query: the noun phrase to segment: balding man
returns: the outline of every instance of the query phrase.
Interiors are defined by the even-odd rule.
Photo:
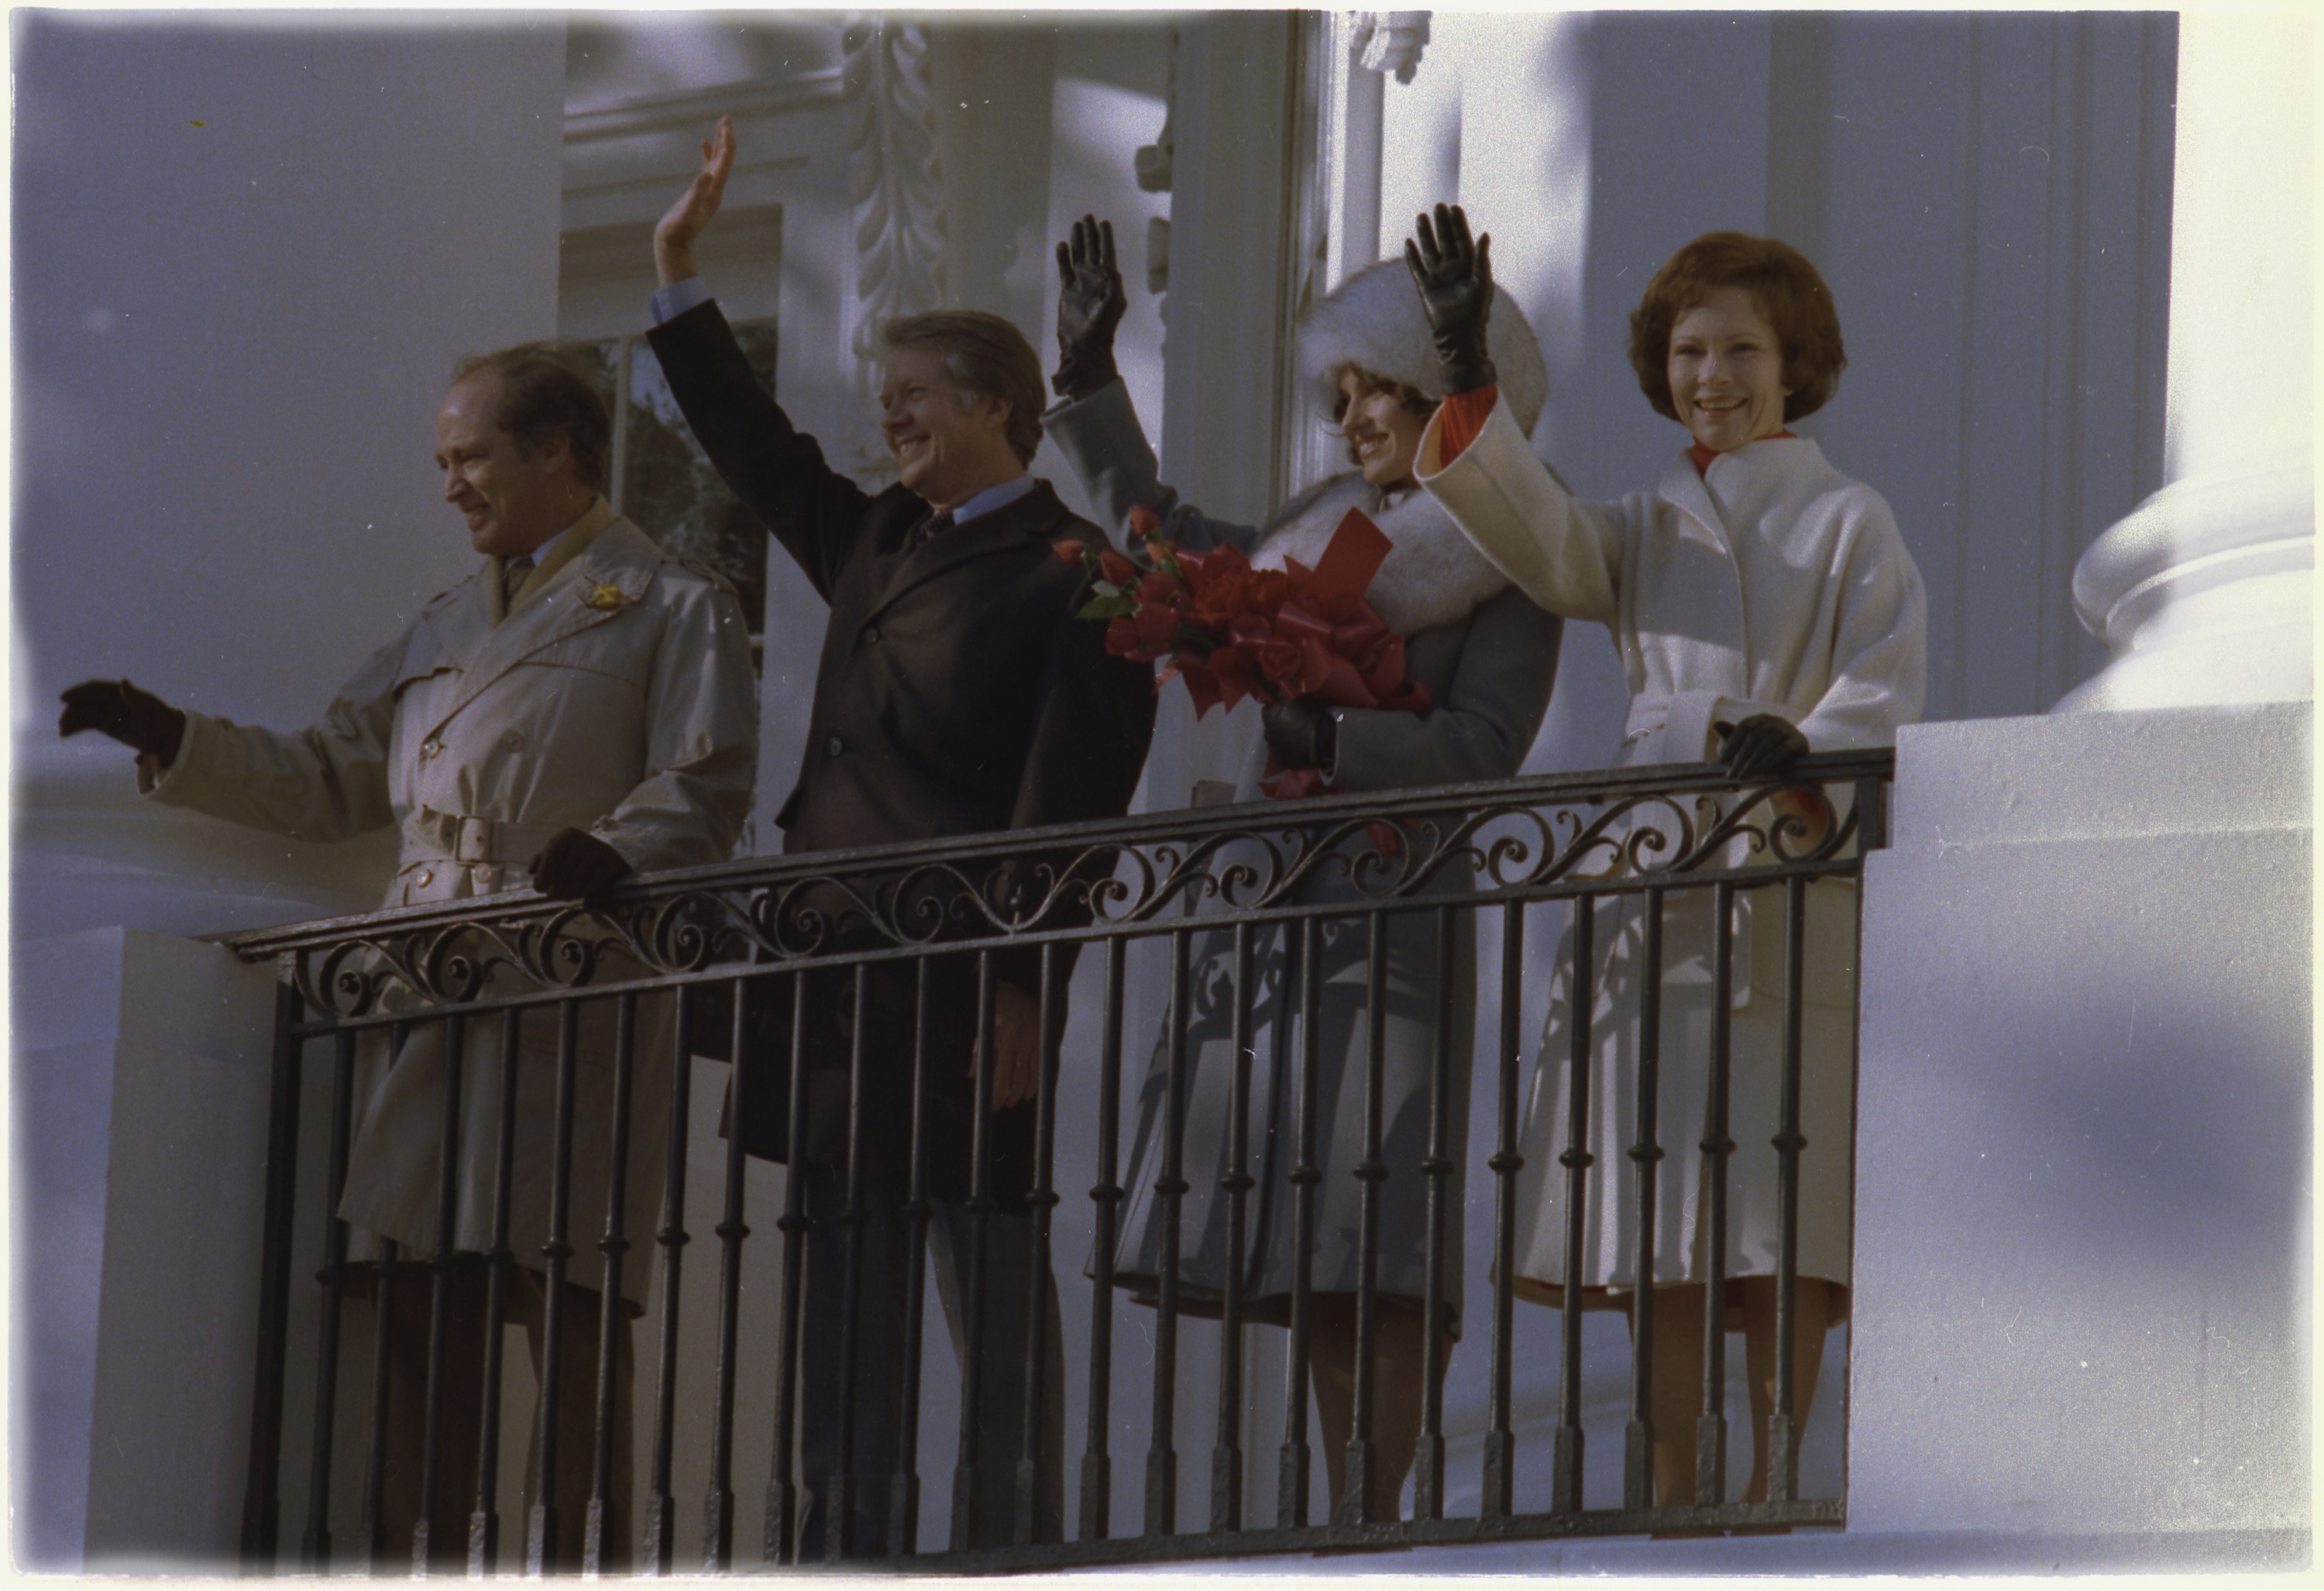
[[[436,599],[347,681],[318,723],[288,734],[174,708],[124,681],[90,681],[65,692],[61,733],[96,729],[137,750],[140,786],[151,798],[301,840],[330,841],[395,825],[401,849],[385,906],[454,901],[531,884],[547,895],[583,900],[625,875],[725,860],[749,814],[757,763],[755,691],[743,614],[724,582],[667,554],[603,498],[611,426],[588,381],[544,350],[520,347],[462,361],[438,417],[436,461],[483,566]],[[464,1558],[482,1405],[481,1371],[499,1112],[501,1018],[468,1022],[455,1263],[447,1274],[454,1324],[434,1519],[423,1551],[436,1568]],[[415,1260],[435,1255],[444,1070],[442,1024],[417,1025],[391,1067],[383,1038],[365,1045],[341,1217]],[[540,1352],[558,1021],[539,1007],[521,1025],[511,1241],[517,1265],[510,1317],[525,1320]],[[585,1239],[568,1262],[551,1563],[576,1563],[588,1491],[603,1259]],[[387,1552],[400,1555],[423,1515],[418,1477],[430,1285],[425,1274],[405,1271],[390,1304],[393,1367],[383,1519]],[[583,1022],[571,1184],[572,1231],[583,1234],[605,1210],[613,1103],[609,1021]],[[649,1001],[639,1023],[628,1187],[659,1187],[670,1036]],[[629,1440],[622,1435],[612,1501],[626,1501]],[[633,1261],[622,1276],[623,1294],[639,1296],[648,1265]],[[617,1561],[620,1539],[607,1520],[606,1561]]]

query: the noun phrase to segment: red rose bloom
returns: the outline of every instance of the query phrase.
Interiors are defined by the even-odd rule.
[[[1141,643],[1151,646],[1166,645],[1176,630],[1179,617],[1172,608],[1158,604],[1143,605],[1130,621]]]

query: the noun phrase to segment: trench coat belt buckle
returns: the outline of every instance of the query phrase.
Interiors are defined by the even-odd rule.
[[[423,806],[416,810],[405,824],[406,840],[460,865],[521,864],[529,862],[555,830],[549,826],[515,823],[477,815],[448,814]]]

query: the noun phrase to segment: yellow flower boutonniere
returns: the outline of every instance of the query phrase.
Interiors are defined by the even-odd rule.
[[[593,587],[583,599],[585,605],[595,610],[608,611],[619,609],[627,600],[624,593],[617,586],[608,584],[599,584]]]

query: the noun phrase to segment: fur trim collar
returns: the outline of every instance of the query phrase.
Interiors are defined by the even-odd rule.
[[[1327,415],[1338,401],[1335,372],[1347,363],[1413,387],[1434,400],[1442,399],[1441,367],[1426,314],[1401,255],[1358,271],[1302,316],[1295,333],[1297,369]],[[1545,400],[1547,382],[1544,354],[1524,313],[1512,296],[1496,288],[1488,322],[1488,352],[1497,368],[1500,396],[1521,431],[1531,435]]]
[[[1314,568],[1349,508],[1360,508],[1395,544],[1365,594],[1388,627],[1409,638],[1425,630],[1459,621],[1511,584],[1473,547],[1434,497],[1416,488],[1384,508],[1379,492],[1351,471],[1325,480],[1292,499],[1263,526],[1251,562],[1259,568],[1282,568],[1287,556]]]

